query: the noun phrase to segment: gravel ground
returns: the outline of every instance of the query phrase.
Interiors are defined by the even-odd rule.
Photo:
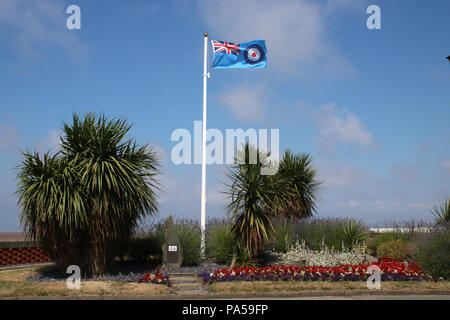
[[[130,282],[138,282],[141,277],[147,273],[156,271],[156,266],[142,265],[116,264],[104,274],[106,275],[87,278],[82,278],[82,281],[107,281]],[[229,266],[220,265],[207,261],[198,266],[193,266],[177,268],[161,268],[160,272],[166,275],[169,273],[192,273],[195,275],[205,272],[211,272],[216,269],[226,268]],[[52,268],[37,273],[28,277],[26,281],[33,282],[46,282],[65,281],[69,275],[61,275],[56,269]]]

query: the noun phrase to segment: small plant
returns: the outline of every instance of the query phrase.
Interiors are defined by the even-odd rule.
[[[290,246],[295,243],[295,225],[293,224],[293,220],[289,219],[274,219],[273,223],[275,231],[273,235],[273,238],[270,250],[277,252],[286,253]]]
[[[439,278],[441,277],[450,281],[450,225],[447,223],[429,233],[422,235],[414,244],[413,258],[417,261],[418,265],[435,278]]]
[[[450,198],[449,198],[439,205],[434,205],[432,209],[430,211],[433,215],[435,218],[436,223],[441,224],[450,222]]]
[[[355,220],[351,219],[347,225],[343,228],[344,239],[344,243],[348,246],[350,247],[365,239],[367,235],[364,229],[364,225],[360,222],[355,222]]]
[[[207,247],[207,256],[212,259],[217,263],[222,264],[227,264],[231,263],[233,257],[234,239],[231,229],[231,225],[226,221],[221,221],[220,220],[209,223],[207,230],[207,239],[206,243]]]
[[[182,266],[195,266],[199,264],[201,260],[201,234],[199,226],[196,221],[181,220],[176,222],[177,235],[182,249],[183,257]]]
[[[157,272],[153,274],[149,272],[148,272],[139,279],[139,282],[142,283],[147,283],[162,284],[166,284],[170,286],[170,283],[169,278],[167,275],[163,275],[162,273]]]
[[[358,264],[366,261],[365,247],[362,245],[355,245],[350,249],[343,247],[341,252],[337,251],[333,247],[330,249],[323,243],[319,251],[309,249],[306,245],[305,241],[300,242],[302,243],[297,242],[296,245],[289,249],[286,254],[280,253],[274,255],[278,257],[278,262],[284,265],[298,265],[302,264],[306,265],[335,266],[343,264]]]
[[[399,240],[393,240],[387,241],[380,245],[377,249],[377,255],[381,257],[389,257],[398,260],[402,260],[409,256],[409,247],[408,243],[402,240],[398,239]]]

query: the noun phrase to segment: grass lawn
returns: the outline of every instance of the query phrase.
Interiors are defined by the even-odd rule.
[[[149,283],[134,283],[108,282],[81,281],[81,290],[71,290],[67,288],[65,281],[57,282],[46,282],[42,283],[34,282],[27,282],[26,278],[30,275],[37,272],[41,269],[47,267],[34,267],[30,268],[4,271],[0,271],[0,297],[37,296],[70,296],[93,295],[153,295],[170,294],[173,290],[166,285],[160,285]]]
[[[282,292],[305,291],[320,291],[318,292],[343,290],[347,291],[356,290],[376,291],[374,290],[368,290],[365,282],[339,281],[341,282],[318,281],[296,282],[292,282],[256,281],[251,282],[243,281],[231,281],[229,282],[216,282],[209,286],[209,290],[213,293],[245,293],[268,292]],[[450,281],[428,282],[403,282],[387,281],[381,283],[381,287],[380,291],[405,291],[420,294],[421,292],[433,290],[438,291],[445,291],[450,292]]]

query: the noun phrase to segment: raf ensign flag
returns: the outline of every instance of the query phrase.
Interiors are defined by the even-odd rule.
[[[212,40],[212,45],[214,53],[214,62],[212,68],[262,68],[266,66],[266,56],[267,52],[264,40],[258,40],[240,44],[223,41]]]

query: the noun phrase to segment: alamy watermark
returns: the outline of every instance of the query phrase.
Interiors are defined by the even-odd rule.
[[[225,139],[224,134],[219,129],[209,128],[206,132],[206,164],[243,164],[244,160],[240,157],[236,156],[242,147],[247,143],[255,148],[249,148],[249,164],[256,164],[257,160],[256,147],[261,152],[270,152],[269,161],[269,165],[261,168],[261,174],[266,175],[272,175],[278,173],[279,155],[279,129],[258,129],[250,128],[244,131],[244,129],[225,129]],[[190,131],[186,129],[182,128],[175,129],[171,135],[171,140],[178,143],[171,149],[171,160],[175,165],[188,164],[202,164],[202,121],[194,121],[194,130],[193,139]]]
[[[66,282],[67,288],[71,290],[75,289],[80,290],[81,288],[81,271],[79,266],[77,265],[71,265],[67,267],[66,272],[68,274],[72,274],[67,278]]]
[[[377,289],[377,290],[381,289],[381,270],[379,266],[374,265],[370,265],[367,269],[367,274],[371,274],[367,279],[366,283],[369,290]]]

